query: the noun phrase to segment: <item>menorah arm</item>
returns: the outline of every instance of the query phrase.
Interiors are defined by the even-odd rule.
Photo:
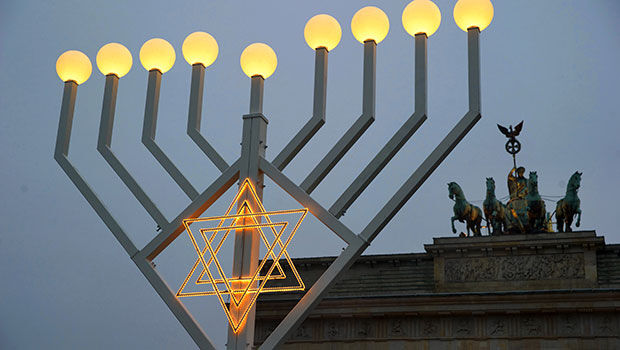
[[[111,74],[106,76],[104,96],[97,148],[100,153],[123,182],[154,220],[159,227],[165,227],[168,223],[165,217],[148,196],[113,153],[110,147],[111,143],[118,83],[119,78],[115,75]]]
[[[54,157],[63,170],[104,223],[113,234],[130,257],[138,252],[138,250],[131,240],[96,194],[68,159],[68,155],[74,110],[77,91],[77,84],[72,81],[65,82],[60,118]]]
[[[357,120],[337,142],[334,146],[303,181],[300,187],[309,194],[315,189],[357,141],[374,121],[375,117],[376,62],[376,43],[371,40],[364,42],[364,58],[363,87],[362,114]]]
[[[337,218],[341,217],[382,170],[405,144],[424,122],[427,118],[427,35],[418,33],[415,37],[415,112],[401,127],[356,178],[328,210]]]
[[[142,137],[142,142],[161,165],[191,200],[198,196],[198,192],[166,155],[160,147],[155,143],[158,108],[162,73],[158,70],[151,70],[149,72],[146,101]]]
[[[192,66],[192,72],[189,107],[188,118],[187,134],[197,145],[221,172],[223,172],[229,168],[228,164],[202,135],[200,131],[202,109],[204,85],[205,68],[202,64],[198,63]]]
[[[327,74],[328,58],[328,52],[326,48],[317,48],[315,52],[314,98],[313,103],[313,113],[312,117],[292,139],[286,146],[274,159],[272,163],[277,169],[282,170],[288,165],[325,123],[326,101]]]
[[[474,126],[481,119],[480,106],[480,77],[479,28],[468,28],[468,78],[469,110],[418,168],[414,172],[364,229],[359,235],[370,243],[398,212],[417,190]]]

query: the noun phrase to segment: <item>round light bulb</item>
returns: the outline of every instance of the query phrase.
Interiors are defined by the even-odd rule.
[[[480,31],[484,30],[491,22],[493,18],[494,12],[493,6],[490,0],[459,0],[455,5],[453,13],[456,24],[463,30],[466,31],[472,27],[478,27]]]
[[[182,46],[182,52],[185,59],[190,65],[193,65],[199,63],[206,67],[212,64],[216,59],[218,55],[219,49],[217,42],[210,34],[203,32],[194,32],[186,37]]]
[[[387,36],[389,29],[389,20],[386,14],[381,9],[372,6],[368,6],[361,9],[355,13],[351,22],[351,29],[354,36],[358,41],[362,43],[368,40],[374,40],[377,44],[383,40]]]
[[[82,52],[74,50],[69,50],[60,55],[56,63],[56,71],[61,80],[65,82],[70,81],[75,81],[78,85],[83,83],[88,80],[92,71],[92,65],[88,57]]]
[[[240,57],[240,64],[245,74],[249,77],[259,75],[266,79],[274,73],[277,66],[277,56],[271,47],[263,43],[254,43],[245,48]]]
[[[174,64],[176,56],[174,49],[165,39],[155,38],[145,42],[141,48],[139,56],[143,67],[148,71],[155,69],[159,70],[162,74],[171,69]]]
[[[414,0],[405,7],[402,16],[402,21],[404,29],[411,35],[414,36],[417,34],[424,33],[428,36],[431,36],[438,28],[441,21],[441,14],[439,9],[431,0]]]
[[[103,46],[98,52],[96,58],[96,62],[99,69],[103,75],[114,74],[120,78],[127,74],[130,70],[132,66],[132,56],[129,50],[124,46],[118,43],[110,43]]]
[[[306,24],[304,30],[304,36],[307,43],[312,49],[316,49],[320,47],[324,47],[329,51],[336,47],[340,41],[342,33],[341,28],[337,20],[331,16],[326,14],[320,14],[311,18]]]

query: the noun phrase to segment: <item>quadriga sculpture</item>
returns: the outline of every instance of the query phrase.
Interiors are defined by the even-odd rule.
[[[457,233],[454,225],[454,221],[457,220],[460,222],[466,222],[467,235],[469,236],[470,229],[472,231],[474,236],[481,236],[481,229],[482,213],[481,209],[467,202],[462,190],[458,184],[454,182],[448,183],[449,194],[449,198],[454,200],[455,202],[453,209],[454,215],[451,219],[451,224],[453,233]]]
[[[486,189],[487,187],[486,197],[483,203],[484,214],[487,222],[487,227],[490,235],[498,235],[506,230],[506,210],[504,204],[497,199],[495,193],[495,182],[493,178],[486,178]]]
[[[528,231],[531,232],[537,232],[546,231],[546,222],[547,216],[545,204],[538,191],[538,179],[536,171],[531,171],[529,177],[527,184],[528,188],[527,194],[525,198],[527,202]]]
[[[581,175],[583,174],[577,171],[570,177],[567,187],[566,193],[564,198],[557,202],[556,210],[557,228],[557,232],[572,232],[571,226],[574,216],[578,215],[576,227],[580,226],[581,215],[580,200],[577,194],[580,187]]]

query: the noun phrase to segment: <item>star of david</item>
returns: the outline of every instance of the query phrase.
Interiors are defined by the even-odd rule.
[[[251,182],[246,178],[223,216],[184,219],[183,223],[198,257],[177,292],[176,297],[216,295],[226,314],[232,328],[236,332],[244,321],[261,293],[304,290],[305,286],[291,258],[286,250],[300,225],[308,212],[307,208],[266,212]],[[218,259],[217,255],[226,239],[230,236],[230,231],[251,230],[259,235],[267,251],[252,276],[228,277]],[[266,287],[267,281],[287,279],[280,262],[283,255],[294,276],[296,285]],[[214,226],[197,230],[204,244],[201,248],[195,231],[190,228],[193,223],[210,224]],[[285,220],[276,221],[275,218],[299,214],[299,218],[293,227],[289,230],[289,222]],[[190,282],[207,290],[193,291],[184,291]],[[233,305],[241,316],[236,318],[231,311]],[[230,295],[230,306],[224,301],[223,295]],[[270,258],[271,262],[265,274],[261,274]],[[214,264],[219,278],[209,268]],[[272,241],[266,233],[265,229],[271,230]],[[289,235],[283,243],[282,239],[287,231]],[[233,212],[234,205],[238,205],[237,211]],[[202,269],[197,273],[199,265]]]

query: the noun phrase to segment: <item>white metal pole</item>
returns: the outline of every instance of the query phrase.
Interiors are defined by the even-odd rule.
[[[256,190],[259,200],[262,200],[264,175],[259,169],[259,160],[265,156],[266,144],[267,119],[262,115],[263,95],[264,80],[262,76],[253,76],[251,83],[250,106],[250,114],[243,116],[242,145],[240,171],[240,184],[248,178]],[[232,275],[232,279],[252,276],[258,267],[260,247],[260,241],[255,229],[243,229],[235,231],[234,253]],[[255,322],[255,305],[250,311],[242,326],[236,332],[229,326],[227,349],[232,350],[242,350],[251,349],[253,345]],[[239,320],[253,297],[249,292],[241,301],[238,308],[231,299],[230,308],[232,317]],[[257,203],[252,202],[251,195],[248,193],[241,197],[239,205],[244,201],[248,201],[250,207],[254,212],[258,211]],[[231,282],[231,289],[241,289],[246,287],[245,282]]]

